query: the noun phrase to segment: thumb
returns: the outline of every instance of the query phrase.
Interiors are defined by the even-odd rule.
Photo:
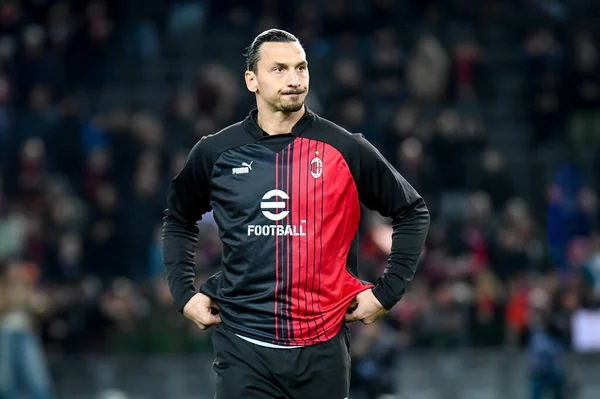
[[[210,308],[208,317],[210,325],[211,324],[217,324],[221,323],[220,313],[212,308]]]
[[[194,322],[198,327],[201,330],[206,330],[208,327],[204,324],[198,321],[194,320]]]
[[[357,314],[355,311],[354,313],[346,314],[344,319],[345,319],[346,322],[351,322],[356,321],[361,319]]]
[[[358,301],[356,297],[355,296],[352,301],[348,307],[348,312],[346,313],[351,313],[355,311],[357,309],[358,305]]]
[[[353,308],[349,309],[349,310],[344,317],[345,321],[349,322],[359,320],[361,319],[360,315],[359,307],[357,303]]]

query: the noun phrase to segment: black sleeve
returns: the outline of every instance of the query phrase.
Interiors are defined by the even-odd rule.
[[[197,291],[194,284],[195,276],[195,258],[199,231],[197,224],[203,214],[211,210],[210,203],[210,180],[213,164],[211,155],[207,150],[202,138],[190,152],[183,168],[171,182],[168,193],[167,204],[162,229],[162,247],[163,259],[169,287],[177,309],[182,312],[185,305]]]
[[[382,155],[376,148],[361,135],[357,133],[356,137],[359,147],[360,168],[357,185],[360,201],[368,208],[378,212],[383,216],[391,218],[393,227],[391,252],[383,276],[379,277],[373,291],[376,297],[386,309],[392,308],[402,297],[408,284],[414,277],[429,229],[430,221],[429,211],[423,199],[405,179]]]

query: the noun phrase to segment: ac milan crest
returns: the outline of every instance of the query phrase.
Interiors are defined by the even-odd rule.
[[[317,178],[321,177],[323,170],[323,163],[321,159],[317,157],[316,157],[312,159],[310,166],[310,171],[311,175],[315,178]]]

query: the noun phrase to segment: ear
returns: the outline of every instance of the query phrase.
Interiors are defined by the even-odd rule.
[[[252,71],[246,71],[245,74],[245,80],[247,88],[250,92],[257,92],[258,88],[258,83],[256,78],[256,74]]]

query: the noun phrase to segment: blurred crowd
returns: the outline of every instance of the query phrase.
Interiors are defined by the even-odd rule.
[[[175,312],[163,276],[159,232],[169,181],[181,167],[190,148],[199,139],[245,117],[254,101],[243,85],[243,61],[239,45],[226,42],[233,36],[246,45],[264,28],[281,27],[299,36],[307,51],[312,76],[308,107],[354,132],[363,132],[425,197],[434,218],[421,265],[404,299],[390,312],[384,324],[370,329],[353,325],[357,342],[377,342],[376,348],[524,345],[536,325],[552,325],[566,343],[570,343],[570,316],[579,309],[597,307],[600,302],[600,237],[597,226],[597,183],[578,170],[577,162],[560,163],[542,194],[523,193],[507,168],[511,155],[494,144],[482,106],[495,100],[494,86],[486,66],[494,49],[479,41],[480,35],[511,10],[502,1],[354,1],[347,0],[287,2],[261,1],[252,6],[241,1],[4,0],[0,4],[0,257],[5,283],[22,291],[15,300],[5,289],[0,294],[0,315],[24,311],[50,353],[195,351],[208,349],[207,337]],[[571,30],[568,2],[556,0],[522,0],[517,7],[544,21],[513,30],[513,48],[524,76],[524,112],[533,129],[531,149],[550,141],[582,151],[596,148],[600,130],[600,50],[597,33],[582,24]],[[198,33],[198,41],[212,42],[221,52],[189,55],[200,61],[188,75],[163,76],[167,88],[153,107],[124,100],[96,108],[98,92],[114,87],[127,87],[130,77],[167,60],[176,37]],[[365,210],[361,231],[361,277],[373,280],[385,267],[392,229],[387,220]],[[202,221],[197,263],[199,281],[219,268],[220,244],[210,213]],[[363,363],[356,373],[369,376],[368,363]],[[389,350],[369,352],[389,356]]]

